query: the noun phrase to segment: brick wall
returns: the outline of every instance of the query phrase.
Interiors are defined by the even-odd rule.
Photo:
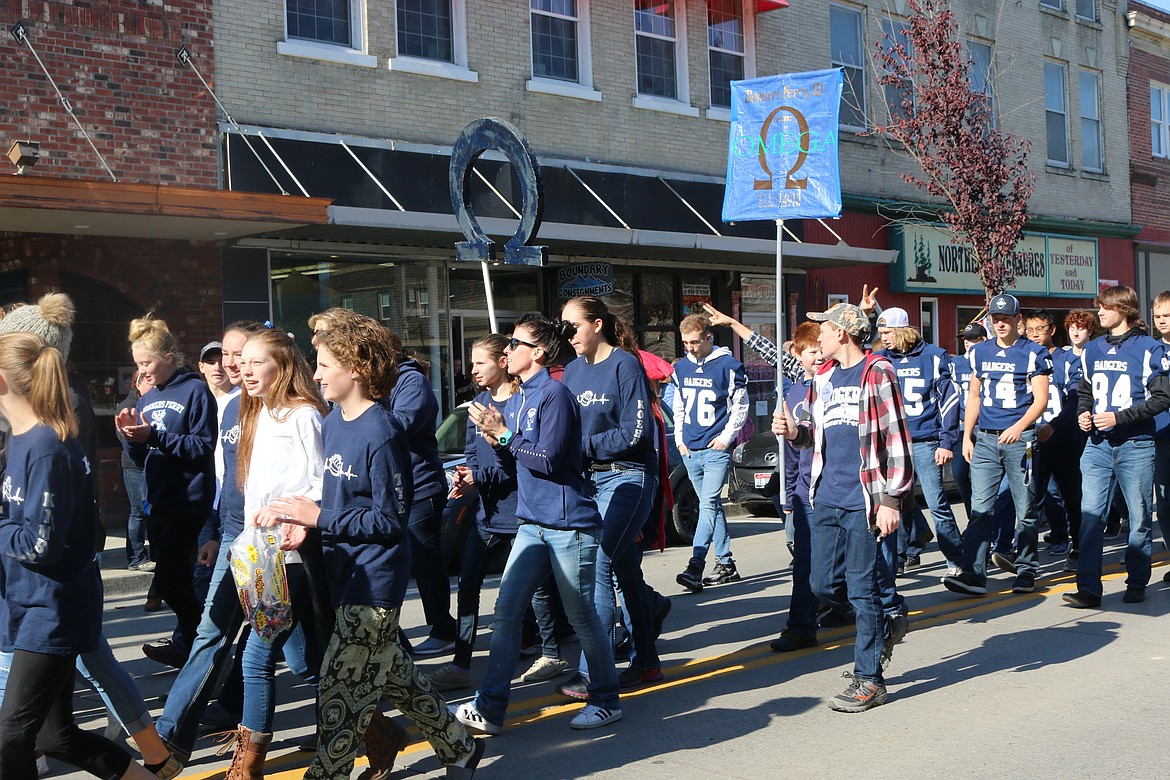
[[[214,73],[211,3],[204,0],[139,0],[135,2],[0,0],[0,17],[6,30],[16,19],[24,21],[30,41],[119,181],[176,184],[214,188],[219,185],[215,105],[192,71],[178,62],[174,53],[184,44],[198,56],[197,66],[210,82]],[[30,139],[41,143],[41,159],[29,175],[103,179],[109,176],[63,107],[29,49],[5,34],[1,43],[0,93],[6,97],[0,128],[0,142],[6,151],[13,140]]]
[[[1138,48],[1132,48],[1130,56],[1130,66],[1128,78],[1128,107],[1130,119],[1129,131],[1131,151],[1130,168],[1134,223],[1143,228],[1138,240],[1162,243],[1170,242],[1170,159],[1152,157],[1150,89],[1152,81],[1170,87],[1170,59]]]

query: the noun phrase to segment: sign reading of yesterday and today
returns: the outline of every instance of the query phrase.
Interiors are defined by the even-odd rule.
[[[983,289],[969,245],[952,242],[952,234],[947,228],[934,225],[906,224],[895,230],[895,248],[899,249],[899,258],[891,273],[892,290],[900,292],[982,293]],[[1010,292],[1026,295],[1049,295],[1067,297],[1094,297],[1098,292],[1098,249],[1097,240],[1045,234],[1026,234],[1018,246],[1019,255],[1015,262],[1016,282]]]

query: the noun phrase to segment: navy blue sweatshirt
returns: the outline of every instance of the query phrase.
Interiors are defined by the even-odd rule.
[[[238,394],[226,404],[219,428],[219,440],[223,455],[224,471],[219,501],[220,532],[222,537],[236,537],[244,530],[244,495],[237,485],[238,465],[238,446],[240,438],[239,414],[240,410],[240,395]]]
[[[3,518],[0,522],[0,565],[3,569],[2,616],[0,620],[0,650],[10,652],[17,649],[36,653],[66,655],[91,651],[97,647],[101,630],[103,596],[101,580],[95,560],[96,508],[91,468],[76,438],[61,442],[51,427],[41,424],[9,440],[8,463],[2,486]]]
[[[654,444],[649,381],[640,361],[626,351],[615,348],[605,360],[592,364],[580,357],[567,364],[561,381],[575,397],[580,410],[583,452],[587,463],[616,463],[630,468],[653,469],[657,460]]]
[[[147,501],[152,511],[187,516],[201,523],[207,519],[215,497],[214,451],[218,433],[217,404],[204,378],[187,368],[180,368],[165,385],[157,386],[138,401],[137,408],[140,420],[153,426],[146,444],[125,441],[124,446],[133,461],[143,467]]]
[[[436,435],[436,419],[440,408],[432,387],[415,360],[411,359],[399,364],[399,378],[391,392],[382,402],[398,419],[407,433],[415,488],[415,501],[421,501],[447,491],[447,482],[439,456]]]
[[[517,480],[514,470],[505,468],[496,449],[483,436],[469,417],[467,424],[465,454],[467,467],[473,472],[479,495],[476,519],[480,526],[491,533],[515,535],[518,525],[516,517],[517,505]],[[490,391],[483,391],[473,400],[485,406],[499,405],[493,399]]]
[[[514,460],[518,483],[518,520],[560,530],[598,530],[602,522],[589,485],[584,479],[581,449],[581,425],[578,406],[570,391],[562,384],[552,379],[547,369],[543,369],[521,385],[519,391],[508,400],[504,410],[505,421],[513,436],[507,448],[499,448],[507,467],[509,457]]]
[[[1106,430],[1093,429],[1089,434],[1095,442],[1104,438],[1115,444],[1130,440],[1150,440],[1156,432],[1155,416],[1170,409],[1170,380],[1166,377],[1170,365],[1165,346],[1136,327],[1119,336],[1107,334],[1086,344],[1081,356],[1083,375],[1078,391],[1078,413],[1089,412],[1093,414],[1112,412],[1116,414],[1116,426]]]
[[[380,404],[375,404],[353,420],[344,420],[340,407],[333,410],[325,420],[322,431],[325,462],[318,527],[322,541],[332,603],[392,608],[401,607],[407,588],[411,564],[409,543],[405,534],[412,501],[413,486],[407,436],[398,420]]]

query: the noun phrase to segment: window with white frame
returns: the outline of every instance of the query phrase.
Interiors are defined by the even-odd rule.
[[[393,306],[390,292],[386,291],[379,291],[378,295],[379,315],[379,319],[386,321],[392,319],[393,315]]]
[[[1099,172],[1103,171],[1103,149],[1102,128],[1100,116],[1100,74],[1082,70],[1079,74],[1079,87],[1082,153],[1082,166],[1085,171]]]
[[[349,47],[354,46],[354,11],[351,0],[285,0],[287,38]]]
[[[1040,0],[1040,5],[1049,8],[1060,11],[1063,11],[1063,0]]]
[[[397,0],[396,14],[398,55],[451,63],[455,63],[455,47],[452,0]]]
[[[855,129],[865,129],[867,125],[866,117],[863,18],[861,10],[852,7],[830,4],[830,41],[832,66],[843,68],[844,80],[839,121],[842,126]]]
[[[1076,0],[1076,16],[1079,18],[1092,21],[1097,21],[1096,8],[1096,0]]]
[[[969,82],[971,91],[982,98],[987,108],[989,121],[992,127],[996,125],[993,84],[993,50],[990,44],[969,40],[966,44],[968,57],[970,61],[970,69]]]
[[[676,0],[634,0],[636,43],[637,93],[641,95],[677,100],[685,100],[685,83],[680,85],[680,73],[678,49],[682,31],[681,14],[681,3]],[[685,68],[682,73],[685,80]]]
[[[1168,101],[1170,97],[1170,87],[1161,85],[1151,82],[1150,89],[1150,108],[1151,148],[1152,156],[1164,158],[1170,157],[1170,136],[1167,117],[1170,116],[1170,105]]]
[[[892,19],[888,17],[881,19],[883,37],[882,47],[887,50],[895,61],[913,68],[913,46],[908,34],[910,26],[908,22]],[[901,79],[895,84],[883,85],[884,98],[891,120],[898,118],[906,118],[913,114],[913,83],[911,79]]]
[[[579,2],[575,0],[531,0],[532,74],[534,78],[542,78],[575,83],[581,82]]]
[[[731,103],[731,81],[746,78],[747,34],[742,0],[707,0],[709,69],[711,106],[730,109]]]
[[[1065,167],[1069,165],[1066,86],[1066,70],[1064,64],[1045,61],[1043,67],[1045,103],[1047,158],[1048,164]]]

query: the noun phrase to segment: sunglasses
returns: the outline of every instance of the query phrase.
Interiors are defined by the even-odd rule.
[[[530,342],[524,341],[520,339],[513,337],[509,343],[510,349],[515,350],[517,347],[522,345],[531,348],[538,348],[538,345]]]

